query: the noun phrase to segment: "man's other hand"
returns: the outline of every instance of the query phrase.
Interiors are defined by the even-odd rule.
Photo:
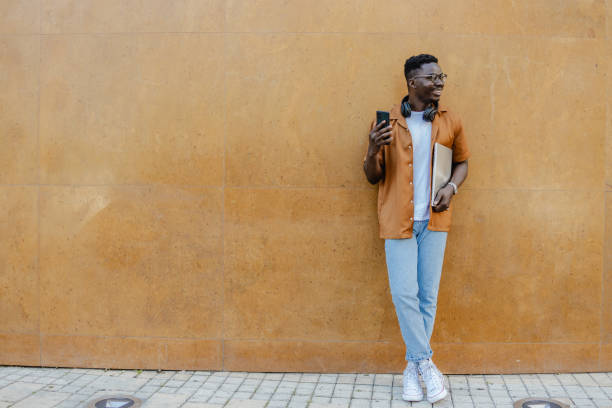
[[[451,199],[454,194],[453,186],[447,185],[440,189],[437,194],[432,205],[434,212],[441,212],[445,211],[449,208]]]

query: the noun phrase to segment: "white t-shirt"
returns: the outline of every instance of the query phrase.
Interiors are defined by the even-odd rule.
[[[430,170],[431,134],[432,126],[431,122],[423,120],[423,112],[418,112],[412,111],[411,116],[406,118],[406,122],[412,138],[413,150],[413,175],[414,197],[414,220],[419,221],[430,219]]]

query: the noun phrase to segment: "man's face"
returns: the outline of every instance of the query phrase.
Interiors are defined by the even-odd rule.
[[[426,103],[431,103],[439,101],[444,85],[444,80],[438,76],[443,73],[438,64],[433,62],[431,63],[423,64],[419,69],[414,71],[412,78],[408,82],[410,93],[414,93],[414,96]]]

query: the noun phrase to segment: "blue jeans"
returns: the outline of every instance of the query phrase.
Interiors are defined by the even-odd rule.
[[[433,352],[430,346],[430,341],[433,330],[437,303],[437,299],[446,242],[447,232],[432,231],[427,229],[428,221],[415,221],[413,227],[413,237],[409,239],[385,239],[385,249],[390,289],[401,331],[406,347],[406,360],[414,362],[430,358]]]

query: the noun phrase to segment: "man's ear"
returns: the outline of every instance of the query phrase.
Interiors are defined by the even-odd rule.
[[[408,80],[407,83],[408,88],[415,88],[415,82],[414,78],[412,78]]]

